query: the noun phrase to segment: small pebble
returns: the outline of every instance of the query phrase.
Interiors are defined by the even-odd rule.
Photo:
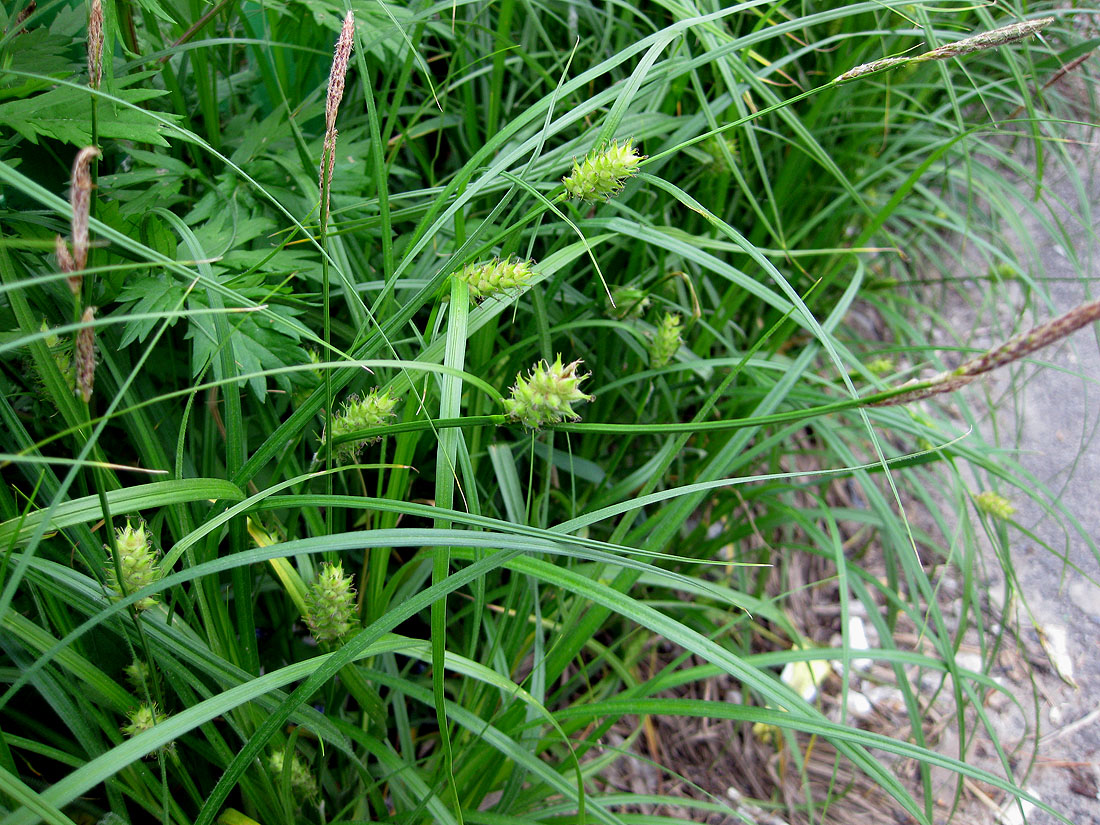
[[[1069,584],[1068,593],[1071,601],[1082,611],[1094,619],[1100,619],[1100,589],[1083,579],[1078,579]]]
[[[864,694],[854,691],[848,692],[847,706],[849,713],[858,718],[866,718],[872,713],[873,707],[870,701]]]

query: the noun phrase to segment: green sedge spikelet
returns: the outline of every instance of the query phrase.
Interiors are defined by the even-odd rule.
[[[290,769],[290,785],[297,792],[306,797],[312,797],[317,791],[317,785],[308,768],[297,755],[292,755]],[[285,750],[279,749],[270,754],[267,765],[277,782],[283,773],[286,758]]]
[[[69,387],[73,387],[75,383],[75,373],[72,363],[72,351],[68,342],[52,332],[44,319],[40,327],[40,331],[46,334],[44,342],[59,371]]]
[[[608,313],[613,317],[620,320],[624,320],[628,318],[639,318],[643,316],[650,305],[648,294],[644,289],[630,286],[621,286],[612,289],[612,298],[615,306],[608,304]]]
[[[394,416],[394,411],[399,399],[391,396],[388,390],[380,391],[375,387],[363,398],[353,395],[344,403],[342,408],[332,421],[332,436],[338,438],[362,430],[381,426],[389,422]],[[364,447],[379,440],[379,435],[358,440],[346,442],[336,446],[336,452],[343,458],[354,459]]]
[[[145,661],[135,658],[131,664],[126,666],[123,671],[127,679],[138,693],[144,693],[152,686],[154,675],[149,666]]]
[[[307,353],[309,358],[310,368],[307,374],[315,385],[323,382],[324,378],[324,370],[319,366],[322,362],[321,357],[315,349],[309,349]]]
[[[139,524],[136,529],[127,521],[126,526],[116,529],[116,538],[117,558],[110,560],[107,566],[107,583],[109,588],[115,592],[115,598],[122,598],[161,579],[161,572],[157,564],[157,553],[152,547],[144,524]],[[145,610],[154,606],[158,602],[154,597],[148,596],[135,603],[136,610]]]
[[[1016,512],[1016,507],[1006,498],[993,491],[984,491],[973,496],[975,504],[980,511],[995,518],[1007,520]]]
[[[495,259],[491,261],[477,264],[467,264],[455,276],[468,284],[471,299],[482,299],[512,289],[523,287],[533,279],[536,273],[531,268],[532,262],[512,259],[502,260]]]
[[[680,347],[682,342],[681,331],[681,319],[679,315],[674,313],[665,313],[655,332],[649,347],[650,363],[651,368],[659,368],[667,365]]]
[[[730,166],[727,157],[737,163],[739,150],[737,139],[735,135],[716,135],[702,144],[702,149],[706,156],[706,163],[720,172],[730,172]]]
[[[151,729],[156,725],[166,721],[168,715],[160,711],[156,702],[142,704],[127,714],[128,724],[121,726],[120,731],[127,736],[134,737]],[[163,753],[168,753],[174,751],[175,742],[170,742],[158,749]]]
[[[558,423],[566,419],[576,420],[581,417],[570,407],[575,402],[593,400],[593,396],[588,395],[579,390],[579,384],[588,374],[577,374],[580,359],[564,366],[560,354],[552,365],[544,360],[535,365],[527,378],[518,375],[510,398],[504,401],[506,413],[511,418],[535,430],[545,424]]]
[[[873,375],[880,376],[886,375],[894,371],[895,367],[893,359],[883,357],[874,359],[867,363],[866,367]]]
[[[344,573],[341,563],[324,565],[306,596],[305,603],[306,609],[305,620],[314,638],[319,642],[331,642],[339,640],[348,634],[354,625],[356,616],[355,595],[352,577]]]
[[[615,142],[603,150],[590,152],[581,163],[574,160],[572,172],[562,180],[569,197],[586,201],[607,200],[621,191],[626,181],[635,174],[640,163],[646,157],[639,154],[632,144],[632,140],[628,140],[622,147]]]

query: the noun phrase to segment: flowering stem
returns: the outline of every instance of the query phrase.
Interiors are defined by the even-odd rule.
[[[327,245],[327,231],[330,214],[330,193],[335,160],[335,151],[337,135],[335,123],[344,90],[345,80],[354,38],[354,17],[352,11],[348,11],[335,47],[333,61],[330,72],[326,102],[326,125],[319,176],[320,208],[319,242],[322,252],[323,340],[327,351],[331,351],[331,317],[330,266]],[[325,398],[325,432],[331,434],[333,422],[333,397],[330,370],[325,370],[324,376]],[[327,437],[324,447],[326,471],[331,470],[333,457],[331,439]],[[326,524],[329,531],[333,530],[333,512],[331,507],[326,510]],[[326,493],[332,495],[332,475],[326,472]]]
[[[954,370],[947,371],[921,383],[913,382],[900,388],[901,392],[883,400],[871,402],[875,405],[892,405],[901,404],[956,390],[970,383],[980,375],[1023,358],[1039,349],[1064,338],[1081,327],[1100,320],[1100,298],[1075,307],[1062,315],[1033,328],[1010,339],[1002,345],[966,362]]]
[[[87,54],[88,61],[89,87],[98,93],[102,82],[102,67],[104,43],[104,20],[102,0],[92,0],[89,14]],[[98,115],[98,94],[91,94],[91,146],[98,150],[99,144]],[[90,172],[90,182],[94,189],[98,184],[98,160],[99,156],[98,152],[91,157]],[[92,299],[91,285],[87,283],[84,290],[84,302],[88,303]],[[97,212],[95,199],[91,199],[89,206],[89,215],[95,218]]]
[[[973,53],[1015,43],[1037,34],[1044,28],[1054,22],[1053,16],[1011,24],[992,31],[982,33],[909,57],[889,57],[863,64],[852,69],[835,78],[831,84],[838,84],[887,69],[909,64],[960,57]]]

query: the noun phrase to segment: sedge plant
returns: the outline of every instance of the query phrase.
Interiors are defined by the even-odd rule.
[[[991,764],[974,765],[968,743],[994,730],[981,699],[996,683],[955,663],[959,634],[977,631],[990,661],[1002,642],[969,575],[962,617],[949,618],[934,582],[941,568],[974,566],[978,540],[946,552],[947,520],[919,528],[906,514],[941,489],[961,517],[1008,514],[1012,496],[1048,496],[951,417],[974,401],[966,382],[1035,350],[1027,336],[952,371],[923,331],[938,320],[916,273],[955,263],[1010,264],[1040,301],[1043,281],[1005,240],[1023,209],[1040,213],[1043,201],[1010,202],[999,163],[1024,176],[1074,171],[1059,135],[1072,110],[1049,75],[1080,51],[1072,12],[1028,4],[927,7],[888,0],[819,7],[701,2],[614,4],[244,2],[98,4],[89,18],[60,3],[0,14],[0,283],[0,544],[1,548],[0,825],[105,821],[183,823],[660,821],[730,816],[732,784],[790,823],[843,818],[848,778],[859,775],[894,815],[929,824],[960,814],[965,782],[1025,802],[1015,743],[996,740]],[[844,711],[854,649],[847,619],[859,607],[877,632],[878,648],[858,651],[896,691],[907,737],[870,732]],[[779,773],[718,771],[708,787],[657,733],[703,717],[727,725],[720,764],[779,764]],[[944,754],[923,728],[917,668],[947,675],[963,749]],[[661,780],[652,794],[614,786],[624,755],[649,759]],[[964,467],[1000,480],[1000,498],[972,498]],[[830,604],[829,620],[811,623],[797,604],[809,592]],[[1017,163],[1006,139],[1042,155],[1038,173]],[[75,157],[86,166],[70,198],[65,185]],[[859,319],[870,312],[886,332],[875,339]],[[810,762],[828,747],[828,782]]]

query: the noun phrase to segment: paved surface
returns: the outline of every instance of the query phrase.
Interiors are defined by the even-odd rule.
[[[1100,781],[1100,564],[1094,546],[1100,544],[1100,325],[1094,325],[1031,357],[1042,364],[1022,365],[992,377],[990,387],[998,406],[979,426],[988,442],[1017,448],[1012,457],[1043,484],[1066,512],[1061,514],[1002,486],[1018,508],[1008,533],[1012,561],[1030,616],[1019,610],[1022,635],[1031,639],[1041,710],[1039,759],[1026,785],[1077,825],[1100,825],[1100,800],[1095,793]],[[1085,185],[1084,201],[1068,174],[1055,172],[1046,182],[1052,195],[1071,206],[1071,212],[1056,206],[1051,213],[1065,223],[1069,238],[1063,243],[1052,243],[1035,218],[1024,218],[1038,245],[1033,271],[1049,298],[1049,303],[1016,287],[1003,291],[995,307],[958,308],[951,313],[956,330],[975,329],[974,343],[998,342],[1013,321],[1019,329],[1062,313],[1086,299],[1100,297],[1100,148],[1100,129],[1082,129],[1075,136],[1095,144],[1073,149]],[[1029,812],[1026,822],[1043,825],[1058,821],[1042,811]],[[1053,660],[1077,686],[1069,686],[1042,659]],[[1018,811],[1001,821],[1021,822]],[[991,592],[995,601],[1003,587],[995,584]],[[1046,658],[1038,644],[1044,636]]]

